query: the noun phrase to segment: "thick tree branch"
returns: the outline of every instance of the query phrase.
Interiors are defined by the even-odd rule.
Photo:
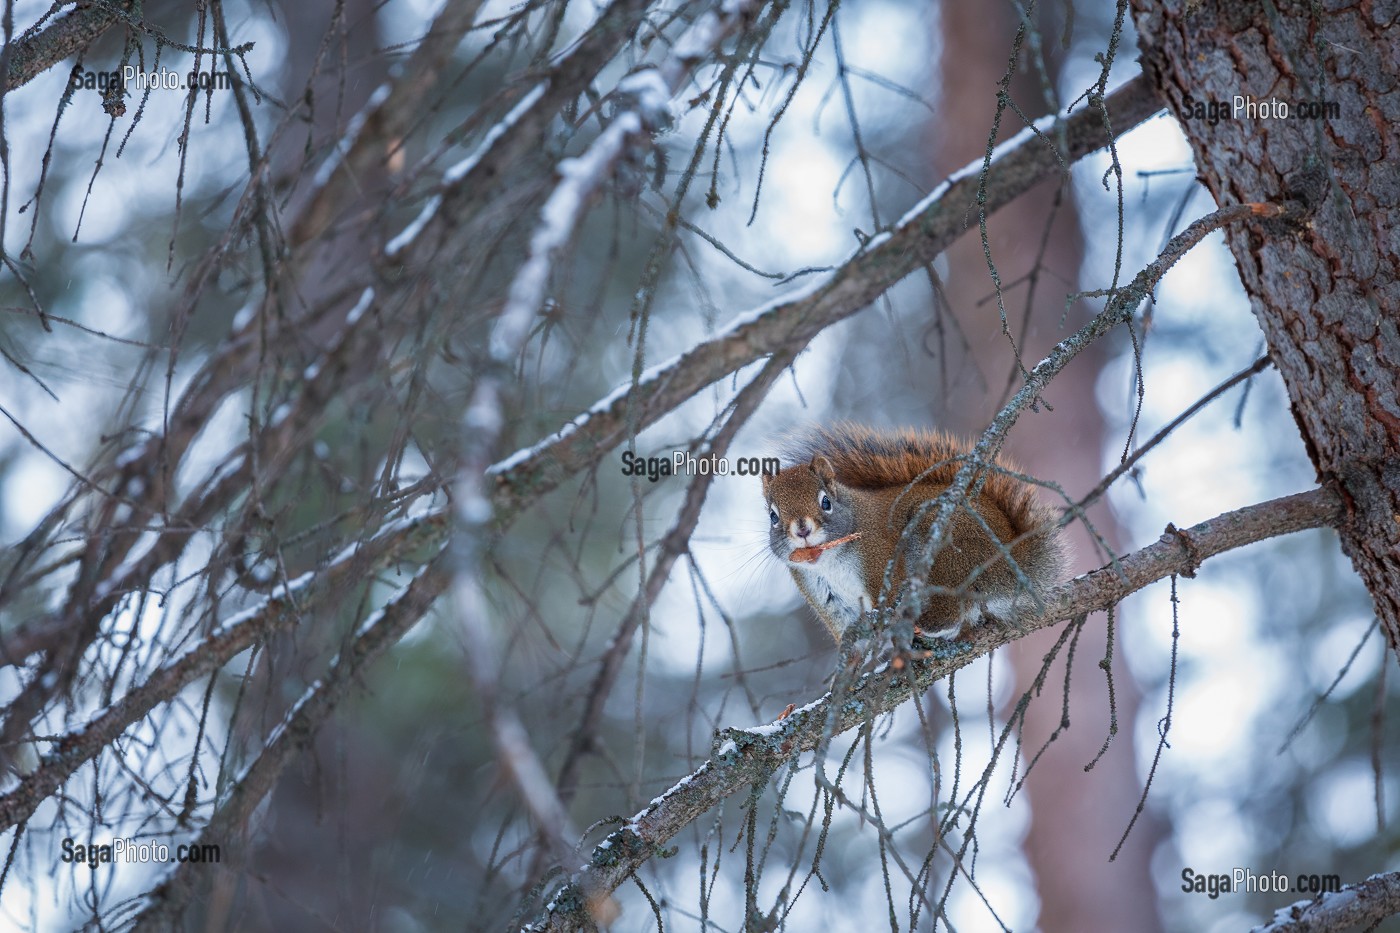
[[[739,316],[712,339],[646,372],[633,390],[629,381],[555,434],[491,467],[497,483],[494,498],[498,516],[506,521],[539,496],[601,459],[625,438],[629,424],[646,427],[708,385],[782,348],[800,348],[826,327],[860,311],[890,287],[937,256],[965,232],[976,213],[983,160],[979,159],[940,185],[885,234],[876,237],[823,280]],[[1101,112],[1090,108],[1070,117],[1065,124],[1066,153],[1057,152],[1049,143],[1058,135],[1025,131],[996,149],[986,182],[983,209],[991,214],[1036,184],[1066,169],[1068,164],[1107,145]],[[1140,78],[1133,79],[1106,99],[1115,133],[1122,134],[1150,117],[1161,105]]]
[[[104,32],[118,20],[120,14],[130,11],[134,5],[133,0],[117,2],[78,3],[72,10],[38,31],[30,30],[13,42],[7,52],[7,73],[4,88],[6,93],[25,84],[57,63],[81,53]]]
[[[1271,922],[1252,928],[1251,933],[1330,933],[1358,928],[1365,924],[1365,929],[1373,929],[1382,920],[1400,914],[1400,871],[1374,875],[1361,882],[1346,886],[1339,892],[1321,895],[1313,900],[1300,901],[1276,911]]]
[[[934,683],[1001,646],[1049,625],[1112,606],[1131,593],[1171,575],[1192,576],[1205,559],[1242,545],[1301,530],[1337,524],[1344,511],[1336,491],[1320,488],[1233,511],[1184,530],[1170,526],[1157,542],[1112,564],[1056,587],[1046,596],[1047,610],[1026,622],[1020,631],[996,626],[982,626],[970,631],[966,638],[940,647],[929,661],[914,661],[896,678],[884,670],[863,677],[834,705],[830,693],[774,723],[748,730],[728,729],[711,757],[592,849],[588,866],[575,874],[553,894],[543,917],[525,928],[532,931],[589,929],[588,905],[613,891],[693,820],[729,796],[763,782],[794,755],[816,749],[834,735],[856,727],[922,693]]]

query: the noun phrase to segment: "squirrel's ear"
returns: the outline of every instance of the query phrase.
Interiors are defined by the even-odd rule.
[[[810,468],[822,483],[829,488],[835,483],[835,475],[834,468],[828,458],[823,455],[816,455],[811,462]]]
[[[762,488],[765,498],[768,494],[769,489],[775,477],[767,472],[764,472],[761,477]]]

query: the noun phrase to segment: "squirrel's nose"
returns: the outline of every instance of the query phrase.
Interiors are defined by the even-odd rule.
[[[807,519],[802,519],[797,522],[795,531],[797,536],[805,539],[813,532],[813,528]]]

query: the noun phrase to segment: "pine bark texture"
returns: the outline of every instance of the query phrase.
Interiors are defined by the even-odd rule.
[[[1393,651],[1400,653],[1400,328],[1400,283],[1397,278],[1400,225],[1400,3],[1209,2],[1133,0],[1144,66],[1182,125],[1193,149],[1200,177],[1220,204],[1298,201],[1307,213],[1299,223],[1261,222],[1227,227],[1226,237],[1274,360],[1286,384],[1294,415],[1321,482],[1337,484],[1348,510],[1339,530],[1343,548],[1369,589]],[[1208,102],[1234,104],[1237,95],[1269,108],[1268,118],[1230,115],[1213,123],[1201,113]],[[1289,118],[1278,116],[1279,103],[1289,106]]]

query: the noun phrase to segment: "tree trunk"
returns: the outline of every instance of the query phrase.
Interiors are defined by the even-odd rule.
[[[1202,179],[1219,204],[1298,201],[1305,217],[1230,226],[1225,232],[1248,295],[1289,393],[1292,410],[1321,482],[1337,484],[1349,510],[1339,529],[1343,548],[1369,589],[1393,651],[1400,653],[1400,290],[1397,278],[1400,220],[1400,53],[1395,42],[1394,4],[1362,3],[1332,11],[1296,2],[1279,4],[1133,0],[1145,68],[1184,127]],[[1227,109],[1223,118],[1211,122],[1211,104]],[[1258,108],[1235,113],[1236,103]]]

